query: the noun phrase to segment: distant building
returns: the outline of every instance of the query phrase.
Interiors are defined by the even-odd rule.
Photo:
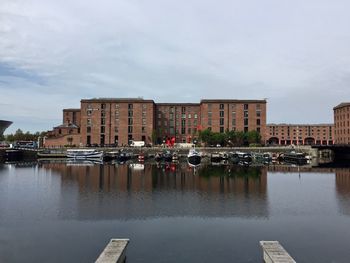
[[[4,132],[12,123],[11,121],[0,120],[0,136],[2,136]]]
[[[334,115],[335,131],[335,144],[350,144],[350,102],[346,103],[342,103],[333,108]]]
[[[334,144],[334,140],[335,130],[333,124],[267,124],[266,135],[267,140],[267,144],[278,145],[326,145],[330,145]]]
[[[265,141],[266,121],[266,100],[230,100],[226,99],[210,100],[202,100],[198,103],[156,103],[152,100],[146,100],[139,98],[99,98],[95,99],[82,99],[80,109],[63,109],[63,124],[51,130],[44,146],[61,146],[69,144],[80,145],[128,145],[131,140],[140,141],[145,141],[146,144],[154,142],[161,143],[169,138],[175,138],[175,142],[190,142],[197,137],[200,130],[210,129],[214,132],[219,132],[223,133],[227,130],[248,131],[258,131],[262,136],[263,141]]]

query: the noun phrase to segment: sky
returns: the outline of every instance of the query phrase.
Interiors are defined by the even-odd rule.
[[[181,1],[171,0],[0,0],[0,119],[10,120],[15,123],[4,133],[14,132],[18,127],[25,131],[45,131],[62,123],[62,108],[79,108],[81,99],[100,97],[141,97],[159,102],[199,102],[201,98],[250,99],[267,99],[267,123],[333,123],[333,106],[350,99],[350,1],[346,0],[192,0]]]

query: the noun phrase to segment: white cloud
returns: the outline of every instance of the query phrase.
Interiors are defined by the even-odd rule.
[[[350,40],[350,18],[347,13],[350,7],[350,2],[344,0],[334,1],[325,0],[293,1],[266,0],[230,1],[190,0],[183,3],[173,0],[158,0],[144,1],[130,0],[76,1],[60,0],[4,0],[0,3],[0,89],[7,103],[14,105],[15,110],[9,112],[3,109],[1,118],[19,118],[24,115],[18,96],[25,92],[27,101],[36,107],[25,110],[26,118],[38,119],[43,118],[50,124],[61,119],[61,108],[78,106],[81,98],[114,96],[113,97],[141,96],[159,101],[197,101],[201,98],[269,98],[268,122],[327,122],[332,120],[332,106],[350,97],[350,52],[348,47]],[[3,66],[11,68],[17,74],[9,76],[1,72]],[[308,114],[301,114],[293,108],[296,104],[301,109],[307,110]],[[46,107],[44,113],[40,114],[42,107]],[[22,128],[33,129],[30,125]],[[42,101],[52,102],[43,105]]]

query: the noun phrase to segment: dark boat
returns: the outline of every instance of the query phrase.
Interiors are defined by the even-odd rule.
[[[230,159],[234,162],[236,163],[241,162],[246,163],[244,164],[248,163],[248,164],[252,162],[252,155],[250,153],[240,152],[234,152],[236,153],[231,153],[230,155]]]
[[[117,158],[118,161],[123,162],[124,162],[131,159],[133,156],[133,154],[128,152],[124,152],[122,151]]]
[[[156,162],[158,162],[162,161],[163,157],[162,153],[156,153],[155,157],[154,157]]]
[[[188,155],[188,163],[193,165],[197,165],[201,163],[201,155],[194,149],[190,149]]]
[[[10,149],[5,151],[5,157],[6,161],[19,161],[23,159],[23,151],[19,150]]]
[[[155,156],[155,160],[158,162],[163,161],[167,162],[171,162],[173,160],[173,156],[171,152],[167,150],[160,153],[157,153]]]
[[[173,157],[171,152],[170,151],[167,151],[163,152],[163,158],[165,162],[171,162]]]
[[[117,160],[119,156],[120,152],[118,151],[113,151],[109,152],[106,152],[103,157],[103,159],[104,161],[108,161]]]
[[[287,153],[285,153],[283,157],[283,161],[287,163],[297,164],[298,165],[302,165],[307,164],[307,159],[305,153],[297,152],[291,151],[293,152]]]
[[[43,151],[37,152],[37,157],[39,158],[43,158],[47,159],[52,158],[67,158],[67,153],[62,151],[52,150],[45,150]]]

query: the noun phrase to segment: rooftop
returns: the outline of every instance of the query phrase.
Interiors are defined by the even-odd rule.
[[[344,102],[342,103],[341,103],[333,108],[333,110],[341,108],[350,106],[350,102]]]
[[[231,99],[201,99],[200,103],[266,103],[268,102],[264,99],[260,100],[249,100]]]
[[[331,123],[326,124],[328,123],[314,124],[291,124],[283,123],[277,124],[273,123],[269,123],[265,125],[268,126],[298,126],[302,127],[309,126],[335,126],[333,125],[335,124]]]

